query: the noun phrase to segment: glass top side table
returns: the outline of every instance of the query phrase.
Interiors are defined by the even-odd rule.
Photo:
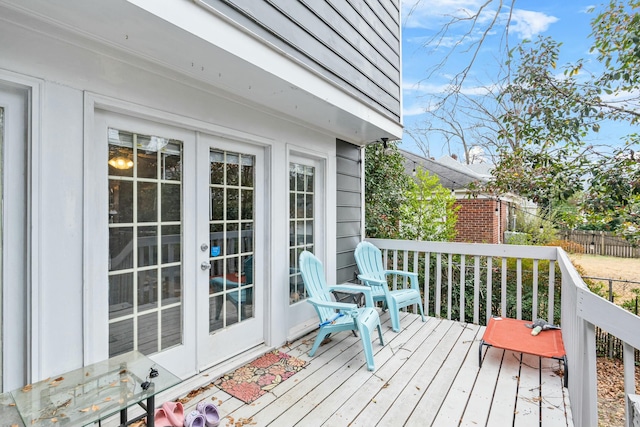
[[[154,427],[155,395],[179,383],[180,379],[167,370],[139,352],[133,351],[72,371],[24,387],[11,392],[18,411],[26,426],[83,426],[101,420],[119,412],[121,425],[125,425],[136,420],[127,421],[127,408],[137,403],[146,410],[147,426]]]

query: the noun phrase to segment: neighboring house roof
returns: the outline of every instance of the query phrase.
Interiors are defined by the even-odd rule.
[[[477,173],[482,174],[480,175],[492,176],[492,172],[491,172],[494,167],[494,165],[489,163],[473,163],[465,166]]]
[[[437,160],[429,159],[401,149],[399,150],[404,158],[405,169],[409,174],[413,172],[414,167],[419,167],[440,178],[440,184],[445,187],[453,190],[466,189],[473,182],[487,183],[492,175],[485,173],[479,173],[454,159],[449,156],[445,156]]]

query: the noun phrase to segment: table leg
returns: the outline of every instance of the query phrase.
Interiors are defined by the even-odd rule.
[[[127,408],[125,408],[120,411],[120,425],[122,426],[126,426],[127,424],[128,415],[127,414]]]
[[[152,395],[148,397],[147,402],[147,417],[146,426],[149,427],[155,427],[155,421],[154,417],[155,413],[154,411],[155,405],[155,397],[156,396]]]

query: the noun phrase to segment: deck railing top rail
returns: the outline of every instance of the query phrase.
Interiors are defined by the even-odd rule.
[[[538,259],[553,260],[557,259],[557,247],[517,245],[493,244],[465,243],[435,242],[404,240],[374,239],[365,239],[381,249],[424,252],[462,254],[474,256],[483,256]]]

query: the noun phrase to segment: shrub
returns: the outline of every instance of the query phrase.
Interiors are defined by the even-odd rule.
[[[552,240],[545,245],[548,246],[555,246],[560,247],[568,253],[575,254],[579,254],[584,253],[584,247],[576,242],[564,240]]]

